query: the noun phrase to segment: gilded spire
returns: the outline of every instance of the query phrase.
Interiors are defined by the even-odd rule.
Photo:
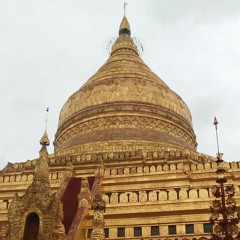
[[[124,2],[124,15],[122,21],[120,25],[119,31],[119,35],[124,34],[126,34],[131,35],[131,32],[130,25],[126,17],[126,8],[127,4],[128,3]]]
[[[47,124],[48,116],[49,108],[47,108],[46,111],[46,117],[45,122],[46,120],[45,127],[45,131],[41,139],[40,140],[40,144],[43,146],[49,146],[50,144],[50,143],[47,132]]]
[[[40,144],[43,146],[49,146],[50,143],[47,132],[45,131],[41,139],[40,140]]]

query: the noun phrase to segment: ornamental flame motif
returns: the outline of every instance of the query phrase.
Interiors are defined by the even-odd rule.
[[[228,181],[224,176],[225,170],[223,166],[223,161],[218,154],[217,159],[218,168],[217,168],[216,172],[219,176],[216,181],[220,186],[213,189],[213,195],[217,198],[213,202],[210,208],[212,213],[210,218],[210,222],[213,227],[212,240],[235,240],[240,239],[239,226],[238,228],[239,218],[239,214],[236,210],[236,202],[234,198],[235,190],[233,185],[229,185],[225,187],[224,184]]]

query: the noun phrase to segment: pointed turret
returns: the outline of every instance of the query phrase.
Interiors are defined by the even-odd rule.
[[[48,182],[49,184],[49,177],[48,160],[48,155],[47,146],[49,146],[50,142],[47,133],[46,129],[40,141],[40,143],[42,146],[39,152],[39,158],[35,167],[35,174],[34,181],[40,181],[44,180],[44,182]]]
[[[46,131],[45,131],[40,141],[40,143],[42,146],[42,147],[39,152],[39,158],[35,167],[35,181],[37,180],[41,180],[43,179],[47,181],[45,182],[49,182],[49,176],[48,161],[48,157],[49,155],[47,150],[47,146],[49,146],[50,142]]]
[[[43,145],[40,151],[39,152],[39,159],[37,161],[35,168],[35,174],[34,181],[38,181],[43,182],[43,181],[49,183],[49,174],[48,161],[48,157],[49,155],[47,151],[46,145]]]

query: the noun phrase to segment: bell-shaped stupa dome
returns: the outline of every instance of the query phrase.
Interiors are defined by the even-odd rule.
[[[151,70],[143,61],[138,54],[138,49],[131,36],[130,25],[125,15],[120,25],[119,36],[112,47],[112,50],[109,58],[106,62],[85,84],[69,98],[62,108],[59,119],[59,123],[54,144],[56,153],[63,150],[82,147],[90,144],[104,148],[110,146],[112,150],[120,145],[127,147],[130,144],[137,146],[143,146],[146,148],[152,144],[177,146],[195,150],[196,146],[196,138],[192,126],[192,121],[190,111],[180,96],[173,91],[155,74]]]

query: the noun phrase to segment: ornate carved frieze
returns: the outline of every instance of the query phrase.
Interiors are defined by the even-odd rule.
[[[136,113],[136,112],[148,114],[151,113],[150,117],[153,117],[153,113],[155,118],[170,119],[175,122],[175,123],[192,132],[192,135],[194,135],[193,131],[191,128],[191,122],[186,121],[184,118],[173,112],[155,104],[153,104],[130,102],[125,103],[123,102],[114,102],[114,104],[108,103],[103,104],[99,106],[91,106],[90,108],[82,109],[83,110],[77,112],[77,114],[72,115],[70,119],[65,120],[59,127],[56,135],[58,136],[62,131],[68,127],[73,124],[75,124],[80,121],[86,121],[85,117],[93,117],[97,114],[102,113],[104,112],[105,114],[110,113],[110,114],[114,111],[123,111],[129,115],[137,114]]]
[[[190,170],[194,171],[194,170],[198,169],[199,163],[204,163],[204,169],[208,170],[209,169],[216,168],[213,157],[190,150],[182,147],[178,147],[164,144],[164,145],[152,142],[150,146],[148,142],[142,141],[134,141],[130,140],[127,142],[123,141],[119,141],[109,142],[102,144],[97,144],[93,143],[85,144],[57,152],[55,158],[55,162],[52,164],[62,163],[66,162],[66,158],[68,158],[71,153],[71,162],[78,162],[102,160],[106,161],[114,159],[123,160],[139,159],[140,157],[143,161],[150,160],[162,160],[167,161],[173,159],[188,159],[190,164],[186,170]],[[156,168],[163,168],[160,165]],[[230,164],[227,168],[231,168]]]
[[[131,204],[131,203],[154,202],[158,202],[175,201],[182,202],[189,199],[209,199],[211,198],[210,194],[210,190],[209,188],[205,188],[193,189],[184,187],[182,188],[157,189],[147,190],[134,191],[122,192],[117,192],[107,193],[103,194],[103,198],[107,204],[118,204],[122,203],[122,204],[126,203]]]
[[[159,134],[159,138],[162,133],[167,142],[168,135],[173,138],[180,142],[186,142],[189,146],[195,146],[195,138],[191,135],[185,129],[175,125],[175,124],[165,121],[156,118],[156,119],[148,117],[138,116],[113,116],[107,117],[102,118],[94,119],[76,124],[73,127],[69,128],[60,135],[55,142],[55,146],[56,150],[62,145],[76,137],[80,137],[83,135],[89,134],[92,132],[102,131],[112,129],[116,130],[117,129],[122,129],[122,131],[128,131],[126,129],[141,129],[141,131],[146,128],[145,132],[146,131],[150,130]],[[141,137],[144,138],[144,136]]]
[[[190,123],[191,121],[190,113],[188,108],[181,98],[175,93],[168,88],[163,82],[156,80],[156,78],[151,78],[144,76],[134,76],[134,73],[132,76],[124,77],[124,73],[122,77],[120,72],[117,76],[104,76],[103,80],[100,75],[97,79],[92,79],[88,84],[84,86],[69,98],[68,103],[67,101],[62,110],[59,125],[61,125],[66,119],[80,111],[85,108],[94,106],[98,103],[99,104],[110,102],[114,102],[121,101],[130,102],[130,101],[147,103],[154,104],[173,111],[181,116]],[[82,101],[79,99],[89,99],[86,101]],[[122,87],[127,85],[127,88]]]

